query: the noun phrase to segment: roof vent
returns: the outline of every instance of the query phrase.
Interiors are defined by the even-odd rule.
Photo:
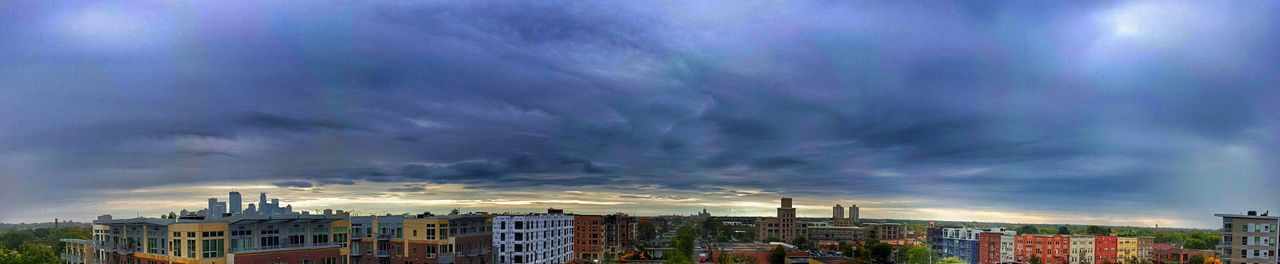
[[[1250,210],[1252,211],[1248,211],[1247,214],[1249,216],[1257,216],[1257,213],[1258,212]]]

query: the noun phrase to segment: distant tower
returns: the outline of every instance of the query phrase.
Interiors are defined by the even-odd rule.
[[[243,210],[242,209],[242,198],[240,192],[229,192],[229,198],[228,202],[229,206],[229,213],[234,215],[237,214],[241,214]]]
[[[257,214],[257,211],[254,203],[249,203],[246,210],[241,213],[245,214]]]
[[[285,209],[284,210],[285,213],[292,213],[293,209],[291,205],[286,205]]]
[[[852,223],[856,224],[860,222],[859,207],[855,204],[856,205],[851,205],[849,208],[849,216]]]
[[[844,217],[844,213],[845,213],[844,209],[841,204],[836,204],[833,208],[833,214],[832,219],[833,221],[843,219]]]
[[[268,202],[266,193],[264,192],[260,194],[260,202],[256,205],[258,206],[259,214],[268,214],[267,208],[268,206],[267,202]]]
[[[206,216],[210,216],[213,215],[218,205],[218,202],[216,198],[210,198],[209,197],[208,202],[206,209]]]

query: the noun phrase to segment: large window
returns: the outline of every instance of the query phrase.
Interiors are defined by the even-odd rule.
[[[224,240],[220,239],[206,239],[202,241],[202,258],[221,258],[224,254]]]
[[[195,258],[196,246],[196,240],[187,240],[187,257],[190,258]]]

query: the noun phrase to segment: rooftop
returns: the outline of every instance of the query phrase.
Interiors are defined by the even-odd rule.
[[[1226,218],[1240,218],[1257,219],[1280,220],[1280,216],[1253,215],[1231,214],[1214,214],[1214,216]]]

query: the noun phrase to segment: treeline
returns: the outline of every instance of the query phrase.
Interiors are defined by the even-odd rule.
[[[11,231],[0,234],[0,263],[13,263],[17,264],[36,263],[55,263],[60,262],[57,257],[66,245],[60,239],[89,239],[91,235],[91,229],[82,227],[68,227],[64,228],[41,228],[26,230]]]

